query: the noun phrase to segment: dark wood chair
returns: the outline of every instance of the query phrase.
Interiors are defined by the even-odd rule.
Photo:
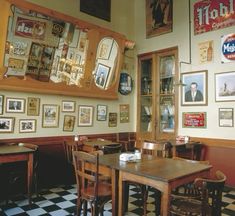
[[[92,154],[80,151],[73,151],[73,158],[76,178],[77,186],[77,215],[81,215],[82,206],[83,208],[83,215],[86,215],[87,208],[87,204],[89,201],[91,208],[91,215],[94,216],[101,214],[103,216],[104,204],[112,200],[112,187],[110,183],[103,180],[102,175],[99,169],[99,154]]]
[[[221,171],[217,171],[216,174],[215,179],[211,179],[199,178],[195,179],[193,186],[195,186],[191,190],[187,191],[186,195],[172,196],[170,211],[172,216],[179,215],[179,216],[184,215],[212,216],[221,216],[222,198],[222,194],[224,186],[226,180],[226,176]]]
[[[68,164],[72,165],[73,163],[73,156],[72,152],[75,151],[81,150],[82,148],[82,143],[81,145],[78,141],[70,140],[64,140],[63,144],[65,155],[66,160]]]

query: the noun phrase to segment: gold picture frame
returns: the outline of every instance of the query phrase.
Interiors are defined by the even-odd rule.
[[[19,122],[19,133],[32,133],[36,132],[36,119],[20,119]]]
[[[43,105],[42,118],[42,127],[45,128],[54,128],[59,127],[59,105],[49,104],[45,104]]]
[[[30,116],[39,116],[40,110],[40,98],[30,97],[28,97],[27,106],[27,115]]]
[[[78,109],[78,126],[92,126],[93,124],[93,112],[94,108],[93,106],[81,105],[80,105]]]
[[[64,116],[63,131],[72,132],[74,130],[75,120],[75,116],[70,115],[66,115]]]

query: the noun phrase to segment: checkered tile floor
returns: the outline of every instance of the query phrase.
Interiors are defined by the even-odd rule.
[[[28,204],[28,200],[24,197],[19,197],[13,200],[11,200],[7,206],[0,202],[0,216],[11,216],[15,215],[20,216],[37,216],[41,215],[46,216],[60,216],[75,215],[76,209],[76,185],[72,185],[70,186],[63,186],[40,191],[40,196],[37,198],[33,196],[33,203],[31,207]],[[235,216],[235,190],[230,188],[225,188],[223,195],[223,205],[222,216]],[[125,216],[131,216],[142,215],[142,209],[138,207],[140,203],[140,196],[138,192],[135,188],[130,188],[130,194],[128,210],[129,212]],[[148,200],[148,216],[154,216],[154,203],[153,193],[150,192]],[[105,204],[105,211],[104,216],[111,216],[111,203]]]

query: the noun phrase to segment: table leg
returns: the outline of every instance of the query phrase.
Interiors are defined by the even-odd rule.
[[[169,215],[170,199],[171,191],[169,187],[169,185],[166,185],[164,188],[164,192],[162,192],[161,201],[161,215],[167,216]]]
[[[27,188],[28,194],[29,204],[30,206],[32,202],[31,201],[31,194],[32,186],[33,170],[33,153],[31,153],[28,155],[27,170]]]

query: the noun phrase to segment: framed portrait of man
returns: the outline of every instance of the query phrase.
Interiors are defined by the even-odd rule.
[[[207,75],[208,71],[206,70],[202,71],[199,71],[183,73],[181,75],[181,79],[184,85],[182,86],[181,99],[182,97],[181,104],[183,106],[190,106],[201,105],[199,106],[205,105],[206,107],[208,99],[207,96]]]

